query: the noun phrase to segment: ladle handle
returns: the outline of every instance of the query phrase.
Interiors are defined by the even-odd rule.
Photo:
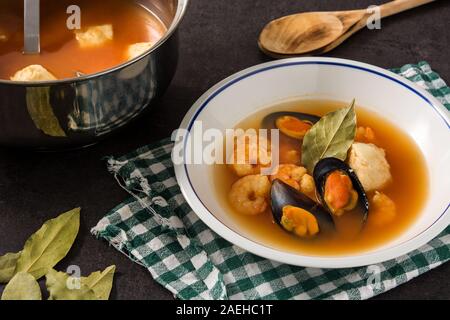
[[[390,2],[389,2],[380,6],[381,14],[382,18],[390,16],[410,9],[426,4],[437,0],[395,0]]]
[[[40,51],[40,0],[24,0],[24,54],[38,54]]]

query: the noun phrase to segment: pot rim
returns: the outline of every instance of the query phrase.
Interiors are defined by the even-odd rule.
[[[174,34],[184,17],[190,0],[178,0],[177,5],[177,10],[173,20],[168,30],[162,38],[149,50],[133,59],[108,69],[95,73],[86,75],[81,77],[67,78],[58,80],[46,81],[15,81],[0,79],[0,85],[23,86],[23,87],[38,86],[47,86],[63,84],[72,84],[87,81],[111,73],[121,70],[141,60],[150,55],[165,43]]]

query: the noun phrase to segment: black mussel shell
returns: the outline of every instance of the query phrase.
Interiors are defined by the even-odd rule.
[[[293,206],[301,208],[313,214],[317,220],[320,230],[334,230],[335,227],[333,219],[327,210],[304,194],[300,192],[278,179],[273,181],[271,189],[271,204],[273,217],[277,224],[281,226],[281,221],[283,213],[283,208],[286,206]]]
[[[267,129],[278,129],[276,125],[276,120],[284,116],[291,116],[296,118],[300,120],[309,122],[314,125],[315,124],[321,119],[319,116],[308,114],[296,112],[277,112],[270,114],[263,119],[262,124],[262,128]]]
[[[344,162],[336,158],[326,158],[319,161],[315,167],[313,175],[317,190],[321,201],[323,205],[331,212],[327,205],[326,201],[324,200],[325,186],[326,180],[329,174],[338,170],[348,175],[352,182],[353,187],[358,194],[358,205],[362,213],[363,223],[367,220],[369,209],[369,203],[368,198],[364,189],[362,185],[355,172]]]

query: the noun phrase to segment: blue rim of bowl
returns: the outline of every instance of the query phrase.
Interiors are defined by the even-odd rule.
[[[206,100],[202,103],[189,122],[186,130],[190,133],[197,118],[213,99],[219,95],[224,91],[235,84],[245,79],[260,73],[274,69],[293,66],[304,65],[327,65],[350,68],[371,73],[392,81],[404,87],[418,96],[428,104],[439,116],[444,122],[449,130],[450,128],[450,121],[446,119],[432,101],[431,101],[416,89],[405,83],[393,77],[378,71],[364,67],[340,62],[322,61],[312,60],[308,61],[287,62],[269,66],[265,66],[259,69],[251,71],[228,82],[210,94]],[[183,167],[190,187],[198,200],[207,211],[226,228],[236,234],[236,232],[224,224],[215,216],[198,195],[192,183],[186,163],[184,163]],[[425,233],[441,220],[442,217],[446,214],[450,207],[450,201],[447,206],[440,216],[430,225],[425,229],[413,237],[390,248],[395,248],[403,245],[419,237]],[[240,236],[245,238],[250,241],[272,250],[278,250],[256,241],[240,234]],[[184,144],[184,158],[186,158],[187,143],[189,139],[185,139]],[[326,256],[326,258],[339,258],[339,256]],[[371,255],[378,251],[370,252]],[[302,255],[304,256],[315,257],[310,255]],[[390,72],[388,69],[386,72]]]

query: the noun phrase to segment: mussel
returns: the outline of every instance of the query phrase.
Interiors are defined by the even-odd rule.
[[[357,210],[361,212],[363,224],[367,219],[369,208],[369,202],[365,191],[360,181],[354,171],[344,162],[336,158],[326,158],[319,161],[315,167],[313,175],[315,182],[318,195],[322,205],[328,209],[330,213],[336,216],[342,216],[346,211]]]
[[[333,219],[327,210],[317,203],[305,195],[278,179],[273,181],[271,189],[271,204],[273,217],[276,223],[284,229],[301,237],[307,238],[315,236],[319,233],[335,230]]]
[[[311,127],[320,120],[320,117],[313,115],[303,113],[293,112],[278,112],[270,114],[263,119],[262,127],[266,129],[279,129],[283,134],[287,136],[295,139],[302,140]]]

